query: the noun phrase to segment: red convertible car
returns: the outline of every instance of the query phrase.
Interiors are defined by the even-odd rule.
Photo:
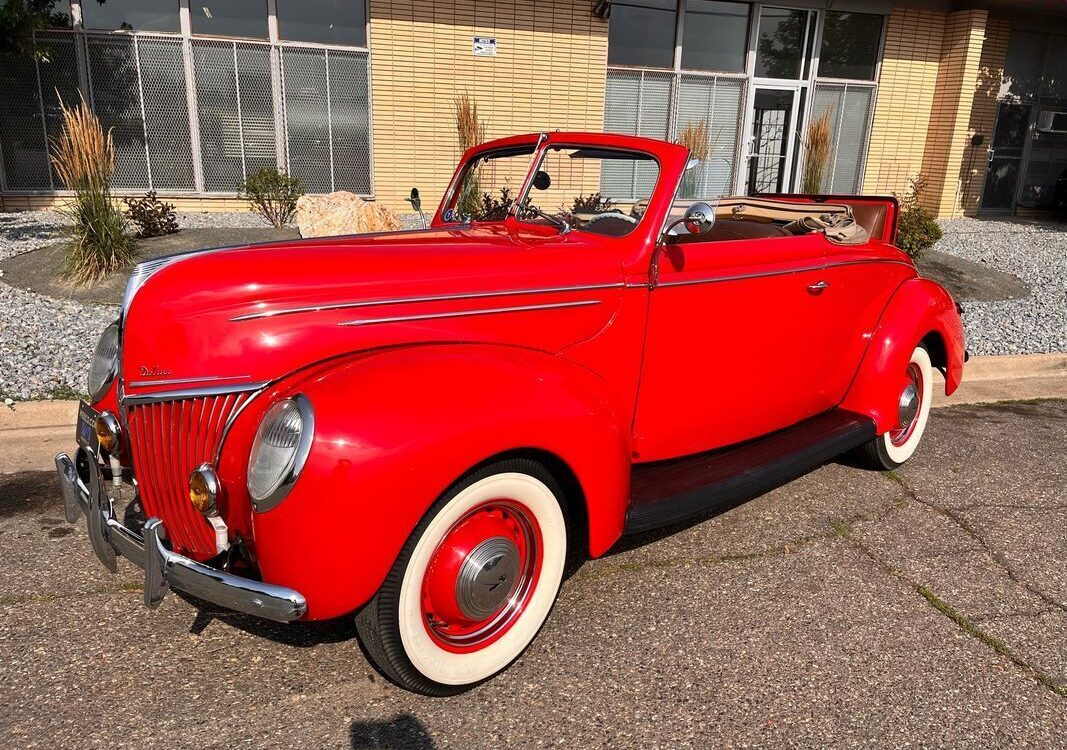
[[[95,554],[114,572],[118,554],[144,569],[144,604],[157,607],[168,590],[278,622],[354,616],[364,650],[382,673],[408,689],[438,696],[460,691],[505,669],[533,639],[553,607],[569,560],[605,555],[623,535],[678,524],[763,493],[843,454],[875,470],[898,466],[915,452],[929,417],[936,367],[950,395],[960,382],[966,353],[958,306],[942,287],[919,276],[910,258],[893,245],[898,206],[892,198],[778,195],[693,203],[677,196],[700,193],[710,173],[681,146],[638,137],[556,132],[494,140],[465,153],[440,206],[426,229],[206,250],[145,261],[132,272],[119,319],[102,333],[88,377],[91,402],[80,407],[77,454],[55,457],[70,522],[85,513]]]

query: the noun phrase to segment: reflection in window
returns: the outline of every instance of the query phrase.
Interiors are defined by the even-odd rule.
[[[333,45],[366,46],[366,4],[360,0],[278,0],[279,35],[282,39]]]
[[[90,29],[112,30],[178,32],[180,28],[178,0],[83,0],[81,7],[84,27]]]
[[[608,63],[668,68],[673,67],[677,11],[676,0],[628,0],[613,2],[610,19]]]
[[[266,38],[268,34],[267,19],[267,10],[265,0],[190,0],[190,6],[193,34],[255,38]]]
[[[682,67],[686,69],[739,72],[744,68],[747,41],[749,7],[746,3],[719,2],[708,0],[686,0],[683,30]]]
[[[763,77],[789,79],[799,79],[803,74],[803,64],[805,60],[805,43],[807,39],[808,11],[776,8],[762,8],[760,15],[756,62],[756,76]]]
[[[820,77],[867,80],[874,80],[882,27],[882,17],[878,15],[829,11],[825,15],[824,28],[820,48],[819,73]]]

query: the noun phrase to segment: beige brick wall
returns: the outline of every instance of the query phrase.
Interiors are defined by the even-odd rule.
[[[531,3],[518,0],[370,0],[374,182],[376,199],[400,211],[411,210],[405,200],[412,186],[419,187],[425,211],[435,209],[454,169],[459,153],[454,121],[454,98],[464,91],[476,99],[490,138],[549,129],[602,131],[608,23],[593,16],[588,0],[559,0]],[[475,57],[472,52],[473,36],[496,37],[496,57]]]
[[[969,145],[969,126],[975,95],[988,15],[985,10],[966,10],[952,13],[947,17],[940,64],[923,161],[922,173],[927,179],[927,193],[923,201],[939,216],[955,216],[961,214],[961,186],[960,171],[965,152]]]
[[[874,120],[872,124],[863,191],[869,194],[903,193],[907,188],[909,179],[918,176],[923,168],[923,159],[937,83],[946,18],[945,13],[913,9],[895,9],[889,17]]]
[[[988,164],[988,155],[998,107],[997,97],[999,92],[1012,27],[1008,20],[989,18],[986,25],[985,40],[981,55],[968,128],[968,139],[976,133],[984,135],[984,143],[978,147],[966,146],[960,170],[961,197],[959,206],[965,215],[973,215],[977,212]]]

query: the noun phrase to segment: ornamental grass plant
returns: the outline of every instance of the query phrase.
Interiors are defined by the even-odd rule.
[[[477,103],[465,92],[455,96],[454,107],[458,142],[461,151],[465,151],[485,141],[486,135],[486,128],[479,116]],[[483,195],[481,191],[479,170],[476,166],[465,176],[457,203],[458,210],[463,216],[481,217]]]
[[[707,160],[711,150],[711,139],[707,122],[701,121],[687,124],[678,136],[677,143],[687,148],[690,153],[690,158],[699,160],[701,165],[686,169],[682,177],[680,187],[680,196],[688,198],[703,198],[703,179],[707,165]]]
[[[804,157],[804,170],[801,188],[801,192],[807,194],[818,194],[823,192],[823,184],[830,157],[832,144],[831,123],[831,114],[829,109],[825,109],[820,115],[812,120],[808,126],[804,144],[805,148]]]
[[[67,243],[63,275],[75,284],[91,284],[120,269],[131,265],[134,259],[132,240],[126,233],[126,220],[112,200],[109,184],[114,172],[115,154],[111,133],[103,131],[99,121],[82,97],[76,106],[68,107],[60,100],[64,129],[51,143],[51,162],[62,184],[75,195],[63,212],[71,221],[65,232]]]

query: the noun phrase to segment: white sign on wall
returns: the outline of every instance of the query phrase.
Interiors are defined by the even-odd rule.
[[[475,36],[473,39],[473,54],[476,56],[495,56],[497,49],[497,40],[493,37],[483,37]]]

